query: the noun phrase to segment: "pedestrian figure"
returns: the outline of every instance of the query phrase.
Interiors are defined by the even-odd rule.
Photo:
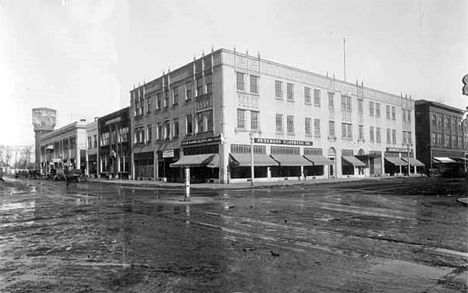
[[[5,182],[3,178],[3,169],[4,168],[0,167],[0,181]]]
[[[304,168],[303,175],[304,173],[304,179],[307,180],[308,171]]]

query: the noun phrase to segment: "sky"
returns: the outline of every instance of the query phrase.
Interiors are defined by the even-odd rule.
[[[32,108],[45,107],[57,110],[57,128],[83,118],[90,122],[96,117],[105,115],[129,105],[129,91],[136,85],[155,79],[170,68],[175,69],[214,49],[225,48],[256,55],[259,51],[262,58],[325,75],[335,75],[337,79],[344,79],[343,38],[346,38],[346,81],[363,83],[369,87],[399,95],[408,95],[415,99],[432,100],[462,109],[468,105],[468,97],[461,94],[461,79],[468,71],[468,0],[210,0],[0,0],[0,105],[3,110],[0,116],[0,145],[29,145],[34,143]]]

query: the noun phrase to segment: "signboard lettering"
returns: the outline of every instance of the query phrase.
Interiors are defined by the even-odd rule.
[[[174,150],[172,149],[168,150],[163,150],[162,155],[163,158],[173,158],[174,156]]]
[[[288,140],[282,139],[259,138],[254,138],[254,143],[267,144],[276,144],[287,145],[306,146],[312,146],[314,142],[310,141]]]
[[[214,137],[212,137],[196,139],[192,140],[184,141],[181,142],[182,147],[183,146],[195,145],[204,144],[218,142],[220,142],[220,137],[218,136]]]

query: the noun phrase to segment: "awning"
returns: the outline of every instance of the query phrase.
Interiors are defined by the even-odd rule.
[[[271,155],[272,158],[280,164],[280,166],[308,166],[312,164],[311,162],[307,160],[303,157],[299,155]]]
[[[192,155],[181,157],[180,160],[174,163],[170,164],[170,167],[174,168],[191,167],[200,167],[219,168],[219,154],[203,154],[199,155]]]
[[[434,160],[438,163],[455,163],[457,162],[447,157],[433,157]]]
[[[409,158],[410,165],[415,166],[425,166],[425,164],[414,158],[409,157],[411,158]],[[406,162],[408,162],[408,158],[403,158],[405,157],[401,158]]]
[[[313,163],[313,165],[321,165],[319,166],[329,165],[333,164],[329,159],[321,155],[304,155],[304,159],[305,158]]]
[[[251,166],[251,159],[250,154],[230,154],[230,164],[236,166]],[[254,154],[254,166],[276,166],[279,164],[274,160],[268,155],[264,154]]]
[[[403,161],[400,157],[385,157],[385,160],[390,163],[396,166],[403,166],[407,165],[407,162]]]
[[[342,156],[342,159],[351,164],[358,167],[364,167],[367,165],[361,161],[353,156]]]
[[[54,146],[52,145],[48,145],[46,148],[46,150],[53,150],[54,148]]]

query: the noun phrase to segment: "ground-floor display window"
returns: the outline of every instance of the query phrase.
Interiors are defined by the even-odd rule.
[[[304,166],[304,176],[320,176],[324,175],[324,166],[318,165],[316,166]]]
[[[299,166],[273,166],[275,167],[271,167],[271,177],[298,177],[302,175],[301,172],[301,167]]]
[[[193,183],[202,183],[206,182],[210,179],[218,179],[219,177],[219,168],[199,167],[191,167],[190,170],[190,182]]]
[[[355,174],[355,170],[354,165],[345,163],[343,163],[342,166],[342,174],[345,175],[353,175]]]
[[[234,179],[241,178],[251,178],[251,167],[249,166],[244,166],[240,167],[231,167],[230,171],[231,173],[230,177]],[[267,173],[268,167],[255,167],[254,165],[254,177],[257,178],[265,178],[267,177]]]
[[[154,153],[152,152],[146,152],[142,153],[137,153],[134,155],[135,173],[135,177],[136,179],[141,178],[154,178]]]

